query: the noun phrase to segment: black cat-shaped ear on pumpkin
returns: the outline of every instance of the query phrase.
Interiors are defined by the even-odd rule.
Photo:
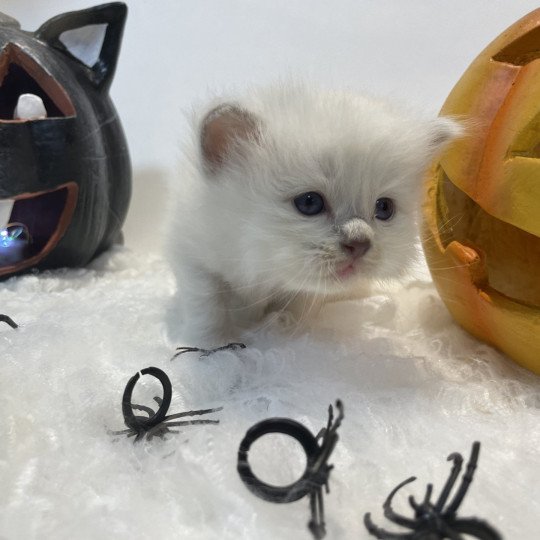
[[[16,28],[16,29],[20,29],[20,23],[15,19],[6,14],[0,12],[0,26]]]
[[[52,18],[43,24],[35,33],[35,37],[46,42],[50,45],[83,65],[89,79],[98,89],[105,91],[109,89],[117,64],[127,13],[127,6],[120,2],[115,2],[77,11],[65,13]]]

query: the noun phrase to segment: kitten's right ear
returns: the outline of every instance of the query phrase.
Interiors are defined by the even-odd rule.
[[[237,150],[240,141],[258,141],[260,134],[260,123],[256,117],[249,112],[233,104],[223,104],[208,112],[201,125],[200,138],[201,150],[205,164],[211,172],[217,172],[226,162],[232,151]]]

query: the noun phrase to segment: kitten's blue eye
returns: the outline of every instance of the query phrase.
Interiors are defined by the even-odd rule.
[[[311,216],[316,215],[322,212],[325,208],[323,197],[319,194],[315,192],[308,192],[298,196],[294,199],[294,203],[299,212],[305,215]]]
[[[392,199],[384,197],[377,200],[375,206],[375,217],[380,220],[386,221],[392,218],[394,214],[394,203]]]

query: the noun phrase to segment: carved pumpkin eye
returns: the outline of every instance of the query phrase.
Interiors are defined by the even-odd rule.
[[[0,121],[25,121],[24,117],[18,120],[15,118],[17,109],[21,96],[26,95],[33,96],[41,101],[46,112],[45,117],[67,117],[75,115],[75,110],[69,96],[60,84],[49,74],[30,56],[15,44],[9,43],[0,54]]]

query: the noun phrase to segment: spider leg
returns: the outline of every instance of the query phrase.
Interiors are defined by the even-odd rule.
[[[132,432],[132,430],[130,429],[123,429],[125,430],[115,431],[109,430],[106,432],[110,435],[119,435],[128,434]]]
[[[208,414],[213,412],[217,412],[223,410],[223,407],[219,407],[215,408],[200,410],[196,410],[178,413],[166,416],[164,421],[172,419],[184,417],[189,416],[194,416]]]
[[[426,487],[426,492],[422,504],[418,504],[413,495],[409,496],[408,500],[411,507],[417,512],[421,512],[422,507],[426,507],[430,504],[430,500],[433,490],[433,486],[430,482]]]
[[[148,418],[150,418],[155,415],[155,411],[149,407],[143,405],[137,404],[132,404],[132,409],[139,410],[147,413],[148,414]]]
[[[202,355],[201,353],[200,358],[207,357],[217,352],[225,350],[237,350],[246,348],[245,344],[237,342],[233,342],[217,348],[207,350],[201,349]]]
[[[477,465],[480,447],[480,443],[476,441],[472,444],[471,455],[467,464],[465,472],[463,476],[461,484],[453,499],[444,513],[448,516],[454,514],[459,507],[473,479],[475,469]]]
[[[383,505],[384,514],[387,519],[399,525],[413,529],[415,528],[417,523],[416,520],[410,519],[403,516],[397,513],[392,509],[391,504],[393,498],[399,489],[400,490],[405,485],[414,481],[417,477],[410,477],[401,483],[393,489],[385,501]]]
[[[308,524],[308,528],[312,533],[315,539],[320,540],[326,535],[326,531],[324,517],[324,506],[323,497],[321,489],[317,489],[310,494],[310,504],[311,518]]]
[[[337,429],[338,429],[344,417],[343,403],[339,400],[336,400],[336,407],[338,411],[338,415],[334,422],[334,410],[331,404],[329,407],[328,412],[328,419],[326,427],[322,428],[316,436],[315,439],[319,444],[320,450],[313,467],[318,470],[327,462],[337,443],[338,439]]]
[[[377,526],[372,522],[370,513],[366,513],[364,516],[364,523],[369,533],[379,539],[384,540],[412,540],[414,537],[414,533],[406,533],[402,534],[398,533],[392,533],[385,530]]]
[[[188,421],[169,422],[164,425],[169,426],[178,426],[197,425],[201,425],[220,424],[219,420],[192,420]]]
[[[441,512],[456,481],[462,468],[463,458],[460,453],[453,453],[448,456],[447,461],[453,461],[453,466],[451,472],[435,505],[435,510],[439,513]]]
[[[0,322],[3,322],[9,325],[11,328],[16,329],[18,328],[18,325],[8,316],[4,314],[0,314]]]
[[[166,420],[172,418],[177,417],[177,415],[172,415],[167,417],[160,423],[147,430],[146,432],[148,440],[150,440],[154,437],[159,437],[163,439],[167,433],[180,433],[180,430],[171,430],[170,427],[173,426],[202,425],[215,424],[219,424],[219,420],[192,420],[188,421],[166,422]],[[178,413],[181,415],[184,413]]]
[[[324,438],[324,435],[329,432],[330,432],[331,429],[334,416],[332,403],[330,404],[328,408],[328,417],[326,429],[322,429],[318,436],[320,436]]]
[[[426,488],[426,492],[423,503],[425,505],[429,504],[430,502],[431,497],[433,489],[433,484],[429,483],[428,483]]]
[[[198,352],[202,350],[202,349],[195,347],[177,347],[175,350],[177,351],[172,358],[174,359],[175,358],[183,354],[190,352]]]
[[[414,497],[415,496],[410,495],[408,499],[410,505],[417,513],[420,509],[420,506],[416,501]]]
[[[481,540],[502,540],[502,536],[492,527],[485,521],[472,518],[466,518],[464,519],[457,519],[451,524],[454,530],[473,536]]]
[[[173,359],[183,354],[191,352],[200,352],[200,358],[207,357],[217,352],[225,350],[236,350],[246,348],[245,344],[237,342],[233,342],[213,349],[207,349],[196,347],[177,347],[176,350],[177,352],[174,354]]]

